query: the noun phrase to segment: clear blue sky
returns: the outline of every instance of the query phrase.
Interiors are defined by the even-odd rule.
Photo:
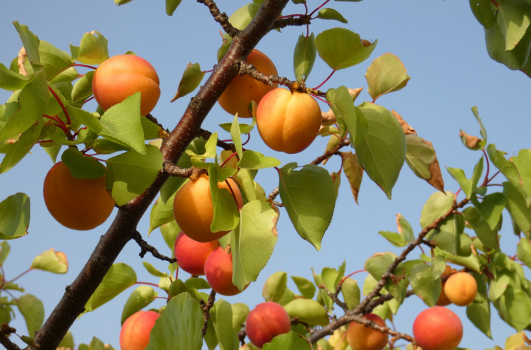
[[[358,66],[336,73],[323,89],[345,85],[350,88],[365,87],[358,101],[369,100],[364,74],[371,61],[384,53],[391,52],[402,60],[412,78],[405,89],[379,98],[378,103],[401,114],[418,132],[420,136],[432,142],[437,152],[447,189],[454,192],[459,188],[446,171],[445,166],[463,168],[468,175],[481,154],[464,149],[458,136],[460,128],[471,134],[479,135],[479,128],[469,108],[476,105],[487,129],[490,142],[511,155],[523,148],[528,148],[531,112],[531,80],[522,73],[512,71],[490,59],[486,51],[483,29],[473,16],[466,1],[373,1],[358,2],[330,2],[329,6],[339,10],[350,23],[343,25],[367,39],[378,39],[378,45],[370,58]],[[118,8],[112,0],[84,2],[52,0],[48,1],[12,1],[3,3],[0,21],[0,62],[8,66],[22,45],[12,22],[16,20],[26,25],[39,37],[68,52],[68,44],[78,45],[83,33],[98,30],[109,40],[109,53],[114,55],[132,51],[151,62],[160,75],[162,96],[153,113],[167,128],[173,128],[185,109],[190,95],[170,104],[187,62],[200,63],[203,70],[211,69],[216,62],[216,52],[221,43],[218,24],[214,22],[205,6],[192,1],[184,1],[171,18],[165,14],[163,1],[134,1]],[[390,201],[368,177],[364,178],[357,206],[344,177],[332,223],[324,238],[319,252],[297,235],[285,211],[281,210],[278,243],[268,265],[243,294],[226,299],[230,302],[245,302],[251,307],[263,301],[261,292],[265,279],[278,270],[286,271],[290,276],[301,276],[311,279],[311,266],[318,272],[324,267],[338,267],[345,259],[348,273],[362,268],[365,260],[376,252],[400,252],[377,234],[381,230],[396,231],[395,216],[397,212],[406,217],[418,233],[420,212],[426,200],[436,190],[418,178],[404,165]],[[58,224],[46,210],[42,196],[43,180],[52,163],[43,150],[35,146],[32,155],[28,155],[17,167],[0,177],[0,200],[19,191],[31,196],[31,222],[28,236],[11,242],[11,254],[4,266],[7,278],[11,278],[28,268],[33,257],[52,247],[67,254],[71,269],[65,276],[33,271],[18,281],[25,289],[43,300],[47,317],[63,294],[65,286],[73,281],[111,220],[91,232],[71,231]],[[76,321],[71,329],[77,344],[90,342],[92,335],[119,348],[120,314],[131,289],[109,303]],[[257,47],[272,59],[281,75],[293,79],[292,59],[294,46],[303,29],[293,27],[269,34]],[[503,345],[506,337],[515,332],[500,319],[493,307],[491,330],[495,341],[488,339],[467,320],[465,308],[450,306],[463,320],[465,333],[461,346],[479,349]],[[318,138],[310,148],[298,155],[280,154],[265,148],[255,129],[248,148],[278,157],[284,164],[294,161],[305,164],[323,153],[327,139]],[[410,333],[415,316],[426,307],[417,297],[411,297],[404,303],[395,319],[399,331]],[[136,270],[140,281],[159,282],[143,269],[137,244],[130,242],[116,261],[125,262]],[[216,105],[205,122],[203,128],[229,136],[217,126],[233,118]],[[504,252],[515,255],[517,238],[512,234],[510,219],[506,215],[501,241]],[[318,86],[330,73],[330,69],[318,58],[308,81],[309,86]],[[140,223],[139,230],[149,243],[169,253],[157,230],[147,239],[149,221],[147,214]],[[260,171],[258,180],[268,193],[279,184],[275,170]],[[219,0],[218,4],[221,10],[230,14],[247,2]],[[340,22],[316,20],[310,30],[315,33],[338,26]],[[18,314],[12,325],[23,333],[27,331],[22,316]],[[302,7],[290,3],[283,14],[300,13]],[[338,171],[340,161],[332,160],[325,167],[330,171]],[[161,270],[167,265],[148,256],[144,258]],[[10,96],[3,89],[0,93],[1,104]],[[309,0],[310,9],[317,7],[322,1]],[[367,274],[359,274],[357,279],[361,283]],[[415,259],[420,251],[416,249],[410,256]],[[290,281],[289,287],[296,292],[296,286]],[[156,301],[152,306],[161,306],[163,301]],[[87,108],[94,110],[96,104],[89,104]]]

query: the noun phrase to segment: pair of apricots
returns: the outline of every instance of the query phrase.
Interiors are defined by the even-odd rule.
[[[442,283],[442,290],[436,305],[441,306],[446,306],[452,303],[459,306],[467,306],[473,302],[476,296],[478,288],[477,283],[473,276],[465,272],[458,272],[452,269],[447,265],[442,277],[447,278],[445,282]]]

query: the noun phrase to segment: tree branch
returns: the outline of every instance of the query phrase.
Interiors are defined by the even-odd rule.
[[[301,26],[309,24],[311,24],[311,16],[307,15],[303,16],[297,17],[290,17],[286,18],[278,19],[274,22],[272,28],[275,29],[279,29],[283,28],[287,26]]]
[[[200,302],[201,308],[203,311],[204,325],[202,328],[202,332],[203,338],[206,334],[208,325],[208,321],[210,317],[210,310],[213,306],[215,301],[216,291],[212,290],[209,296],[208,300],[206,304],[205,303],[201,298]]]
[[[215,21],[219,23],[225,31],[230,37],[234,37],[240,33],[238,29],[234,27],[230,24],[229,19],[226,13],[221,13],[216,4],[213,0],[198,0],[198,2],[207,5]]]
[[[159,172],[153,184],[139,196],[120,208],[109,230],[103,235],[86,264],[74,282],[67,288],[62,298],[35,337],[35,343],[40,344],[40,350],[55,350],[72,324],[83,311],[85,305],[100,283],[127,242],[135,235],[137,225],[141,218],[158,194],[162,186],[169,177],[165,172]],[[162,144],[163,163],[176,164],[186,148],[200,132],[202,123],[220,96],[239,71],[239,61],[248,56],[261,39],[269,32],[273,22],[277,19],[289,0],[266,0],[250,24],[233,39],[233,43],[225,56],[218,64],[208,79],[191,101],[178,124]]]
[[[142,238],[141,234],[137,231],[136,230],[132,237],[138,244],[140,246],[141,250],[140,254],[138,255],[142,258],[144,258],[145,254],[149,252],[156,258],[170,263],[174,263],[177,262],[177,258],[170,258],[159,253],[157,249],[154,247],[150,245],[144,240]]]
[[[208,140],[212,134],[212,132],[202,129],[200,129],[198,133],[198,137],[202,137],[204,140]],[[231,150],[231,148],[230,144],[224,142],[218,139],[217,144],[217,146],[225,150]]]
[[[338,287],[335,293],[330,292],[326,286],[326,285],[323,284],[318,286],[319,288],[324,290],[327,294],[336,304],[342,308],[345,313],[349,312],[349,310],[346,304],[340,300],[339,300],[338,296],[339,292],[341,289],[341,285],[338,285]]]
[[[18,345],[12,342],[11,341],[8,337],[8,335],[16,332],[16,329],[9,326],[9,325],[5,323],[1,325],[0,334],[0,344],[1,344],[8,350],[21,350]]]
[[[208,173],[206,169],[196,168],[197,167],[186,168],[184,169],[172,164],[168,163],[166,163],[165,165],[164,163],[163,171],[173,177],[180,177],[191,178],[193,182],[195,178],[196,180],[200,175]]]

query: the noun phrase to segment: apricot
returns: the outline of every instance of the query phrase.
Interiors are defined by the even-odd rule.
[[[206,278],[213,290],[222,295],[229,296],[237,295],[247,288],[247,284],[241,292],[232,282],[233,270],[232,253],[227,253],[223,248],[219,247],[210,254],[205,263],[204,267]]]
[[[71,229],[80,230],[90,230],[104,223],[111,213],[114,207],[115,202],[106,190],[105,185],[105,176],[93,179],[78,179],[74,178],[67,166],[62,162],[57,162],[50,170],[45,179],[43,193],[46,206],[53,217],[61,224]]]
[[[318,134],[321,124],[321,112],[319,106],[313,97],[307,94],[296,92],[292,93],[288,90],[279,88],[268,93],[262,100],[258,106],[257,111],[257,124],[260,135],[265,143],[274,150],[291,154],[301,152],[311,144]]]
[[[145,116],[151,112],[157,103],[161,93],[159,86],[159,78],[154,68],[149,62],[142,58],[135,55],[118,55],[110,58],[103,62],[95,71],[92,81],[92,88],[94,96],[99,105],[105,110],[121,102],[130,96],[137,92],[141,92],[141,115]]]
[[[350,347],[357,350],[382,350],[387,344],[389,335],[355,322],[351,322],[347,330],[347,337]],[[363,317],[368,319],[383,327],[386,327],[385,321],[375,314],[368,314]]]
[[[139,311],[130,316],[124,323],[120,332],[120,346],[121,350],[144,350],[148,345],[150,337],[150,333],[156,321],[160,315],[156,312],[152,311]]]
[[[442,282],[441,291],[438,299],[436,303],[437,306],[447,306],[447,305],[451,304],[451,302],[448,298],[444,290],[444,287],[447,281],[443,281],[445,282]],[[441,277],[443,278],[450,275],[452,272],[452,270],[450,266],[446,265],[445,270],[442,275]]]
[[[197,276],[205,274],[204,266],[208,257],[213,251],[219,247],[219,242],[215,241],[206,243],[200,243],[188,237],[181,231],[177,237],[174,246],[174,252],[180,268],[185,271],[193,275]]]
[[[173,208],[175,218],[177,223],[181,229],[189,238],[202,243],[211,242],[225,235],[228,231],[211,232],[210,227],[213,220],[213,207],[208,175],[202,175],[195,181],[191,181],[186,184],[176,193]],[[232,179],[227,179],[230,185],[230,189],[226,182],[218,183],[218,188],[223,189],[232,190],[240,208],[243,204],[243,200],[240,191],[237,185]]]
[[[413,328],[414,337],[418,345],[425,350],[451,350],[456,348],[459,344],[463,335],[463,328],[460,318],[453,312],[446,308],[436,306],[421,312],[414,321]]]
[[[478,287],[476,281],[473,276],[465,272],[459,272],[449,277],[446,282],[444,287],[444,291],[450,301],[455,304],[459,306],[466,306],[473,302],[476,296]]]
[[[218,101],[221,107],[227,112],[232,115],[238,114],[239,117],[251,117],[248,107],[250,102],[254,101],[258,104],[265,95],[272,90],[278,87],[277,82],[271,86],[258,81],[248,75],[237,75],[231,82],[219,98]],[[273,75],[278,75],[276,68],[271,60],[264,54],[257,50],[253,50],[245,61],[255,66],[257,70],[263,73]]]
[[[345,350],[348,346],[347,334],[346,327],[342,327],[340,328],[335,330],[331,337],[330,337],[328,341],[330,345],[335,349],[333,350]]]
[[[262,348],[265,343],[269,343],[276,336],[290,332],[291,328],[291,320],[288,314],[281,305],[271,301],[258,304],[248,315],[245,324],[245,330],[247,335],[253,344],[259,348]]]

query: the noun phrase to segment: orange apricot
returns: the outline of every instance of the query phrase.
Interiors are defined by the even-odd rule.
[[[92,81],[92,88],[94,96],[99,105],[105,110],[121,102],[130,96],[137,92],[141,92],[141,115],[145,116],[151,112],[157,103],[161,93],[159,86],[159,78],[154,68],[149,62],[142,58],[135,55],[118,55],[110,58],[103,62],[95,71]]]
[[[218,100],[221,107],[226,111],[232,115],[238,114],[239,117],[251,117],[248,108],[250,102],[254,101],[258,104],[264,96],[270,91],[276,88],[279,85],[276,83],[271,86],[258,81],[248,75],[241,76],[237,75],[231,82],[222,94]],[[276,68],[271,60],[264,54],[257,50],[253,50],[246,59],[247,62],[255,66],[257,70],[263,73],[273,75],[278,75]]]
[[[473,276],[465,272],[461,272],[451,275],[446,282],[444,287],[444,291],[450,301],[455,304],[459,306],[466,306],[473,302],[476,296],[478,288],[476,281]]]
[[[222,295],[229,296],[237,295],[247,288],[248,284],[241,291],[232,283],[233,270],[232,253],[227,253],[222,247],[218,247],[215,251],[210,254],[206,261],[204,266],[206,278],[213,290]]]
[[[144,350],[148,345],[150,337],[150,333],[156,321],[160,315],[156,312],[152,311],[139,311],[129,317],[122,326],[120,333],[120,346],[121,350]]]
[[[254,345],[261,349],[265,343],[269,343],[276,336],[290,332],[291,328],[291,320],[287,312],[280,304],[270,301],[259,304],[251,311],[249,313],[246,319],[245,326],[246,334]]]
[[[62,162],[57,162],[50,170],[45,178],[43,191],[45,203],[52,216],[60,223],[69,228],[77,230],[90,230],[104,223],[111,213],[114,207],[115,202],[106,190],[105,185],[105,176],[93,179],[78,179],[74,178],[67,166]]]
[[[347,337],[350,347],[357,350],[382,350],[387,344],[389,335],[356,322],[351,322],[347,330]],[[386,327],[385,321],[375,314],[368,314],[363,317],[368,319],[383,327]]]
[[[463,335],[463,328],[460,318],[453,312],[446,308],[436,306],[421,312],[414,321],[413,328],[414,337],[418,345],[425,350],[451,350],[456,348],[459,344]]]
[[[451,304],[451,302],[448,298],[444,290],[444,287],[447,281],[443,281],[441,287],[441,291],[438,299],[436,303],[437,306],[446,306],[450,304]],[[452,270],[450,266],[446,265],[445,270],[442,275],[441,277],[443,278],[450,275],[452,272]]]
[[[291,154],[301,152],[311,144],[318,134],[321,124],[321,112],[319,106],[313,97],[307,94],[296,92],[292,93],[288,90],[279,88],[268,93],[262,100],[258,106],[257,111],[257,125],[260,135],[265,143],[274,150]]]
[[[217,241],[202,243],[196,241],[190,238],[181,231],[177,237],[174,246],[174,252],[180,268],[185,271],[193,275],[197,276],[205,274],[204,267],[206,260],[211,253],[219,247],[219,242]]]
[[[191,181],[186,184],[176,193],[173,208],[175,218],[177,223],[181,229],[189,238],[201,243],[211,242],[224,236],[228,231],[211,232],[210,227],[213,220],[213,207],[208,175],[202,175],[195,181]],[[240,191],[237,185],[232,179],[228,179],[227,182],[218,183],[218,188],[222,189],[226,189],[233,192],[240,207],[244,204]],[[230,183],[230,190],[227,183]]]

